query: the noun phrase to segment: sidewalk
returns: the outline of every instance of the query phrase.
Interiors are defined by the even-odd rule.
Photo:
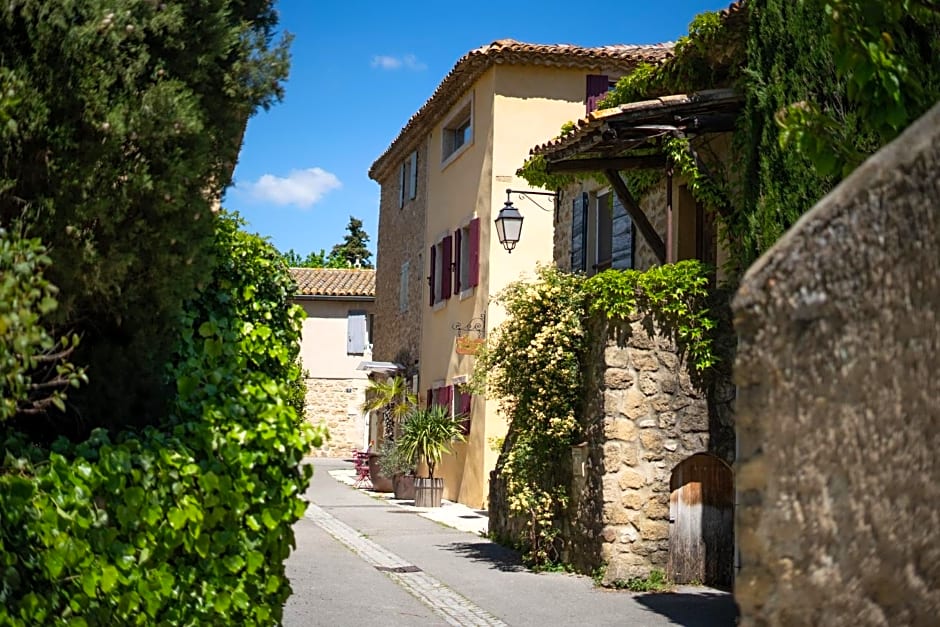
[[[486,510],[476,510],[459,503],[442,500],[441,508],[415,508],[413,500],[401,500],[395,499],[393,493],[383,493],[364,488],[357,488],[362,492],[378,499],[384,499],[390,504],[416,513],[423,517],[464,532],[485,536],[488,528],[488,518]],[[338,481],[355,488],[355,481],[356,473],[353,467],[328,470],[329,475]]]

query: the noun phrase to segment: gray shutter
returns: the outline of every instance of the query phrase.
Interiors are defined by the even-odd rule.
[[[416,151],[411,154],[410,163],[409,199],[414,199],[416,195],[418,172],[418,153]]]
[[[585,271],[586,260],[587,206],[587,194],[579,194],[572,200],[571,261],[571,272],[581,272]]]
[[[616,194],[614,194],[613,205],[613,235],[612,258],[612,268],[619,269],[628,269],[633,267],[633,248],[634,244],[633,235],[634,231],[632,221]]]
[[[405,197],[406,173],[406,167],[404,162],[400,167],[399,204],[399,208],[404,207]]]
[[[348,316],[347,354],[354,355],[359,355],[364,354],[367,343],[367,314],[363,311],[349,311]]]
[[[407,311],[408,307],[409,270],[410,262],[406,261],[401,265],[400,283],[399,306],[401,312]]]

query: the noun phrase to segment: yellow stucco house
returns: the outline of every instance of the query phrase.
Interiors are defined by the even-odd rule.
[[[563,123],[583,117],[618,78],[634,69],[638,63],[659,61],[670,53],[670,45],[619,45],[591,48],[568,45],[538,45],[503,39],[464,54],[368,172],[381,186],[376,283],[376,332],[373,351],[376,369],[384,373],[392,363],[427,403],[449,405],[455,413],[466,413],[467,442],[455,445],[455,453],[445,458],[438,473],[445,478],[445,497],[475,507],[486,507],[489,474],[495,465],[499,450],[493,445],[506,434],[506,422],[499,412],[499,400],[470,395],[464,386],[473,371],[473,340],[483,338],[506,317],[493,298],[506,284],[532,272],[538,263],[551,264],[553,257],[553,229],[559,213],[551,198],[536,197],[542,209],[529,198],[513,195],[513,203],[525,216],[522,238],[510,255],[498,242],[493,220],[507,199],[507,189],[523,191],[532,189],[515,174],[533,145],[558,134]],[[381,438],[378,421],[373,418],[370,436]]]

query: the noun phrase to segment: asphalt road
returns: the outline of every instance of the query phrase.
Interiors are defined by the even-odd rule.
[[[290,627],[308,626],[411,625],[506,625],[515,626],[596,625],[652,627],[675,625],[713,627],[734,625],[735,608],[730,594],[708,589],[685,589],[669,594],[640,594],[596,588],[590,578],[560,573],[533,573],[523,568],[514,552],[479,536],[451,529],[340,483],[329,476],[328,470],[349,465],[339,460],[315,460],[315,473],[306,497],[313,505],[295,527],[297,547],[286,564],[294,593],[285,606],[284,624]]]

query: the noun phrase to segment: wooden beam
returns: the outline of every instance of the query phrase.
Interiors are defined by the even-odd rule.
[[[607,169],[604,173],[621,202],[633,220],[641,234],[656,255],[661,264],[666,262],[666,252],[664,243],[637,202],[633,197],[617,170]]]
[[[667,164],[665,156],[661,154],[630,157],[573,159],[546,163],[546,171],[550,173],[571,172],[597,172],[610,169],[618,171],[642,169],[658,169],[665,168]]]

